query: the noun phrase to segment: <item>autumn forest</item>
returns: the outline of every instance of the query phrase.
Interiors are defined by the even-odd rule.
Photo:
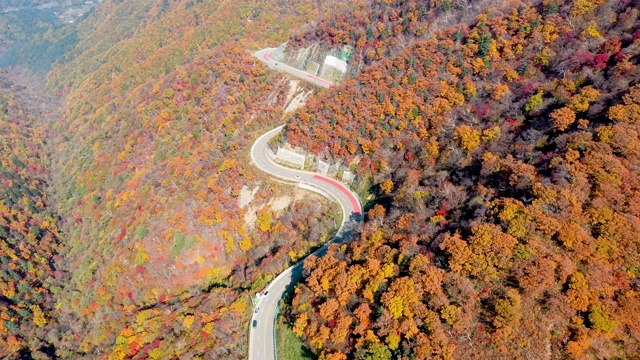
[[[304,260],[303,278],[280,303],[279,325],[291,333],[308,358],[328,360],[453,359],[634,359],[640,353],[640,0],[291,0],[151,0],[129,1],[103,0],[74,24],[37,34],[55,49],[65,49],[45,70],[13,63],[0,71],[0,359],[247,359],[249,331],[256,295],[288,266]],[[250,147],[260,135],[280,124],[287,124],[271,147],[285,147],[306,155],[310,172],[319,161],[341,165],[337,177],[349,171],[356,176],[351,188],[359,194],[366,215],[351,239],[330,245],[326,256],[307,256],[332,238],[344,216],[339,205],[322,196],[272,178],[251,164]],[[285,43],[288,60],[309,52],[349,48],[348,71],[340,83],[325,90],[269,68],[252,55],[257,51]]]

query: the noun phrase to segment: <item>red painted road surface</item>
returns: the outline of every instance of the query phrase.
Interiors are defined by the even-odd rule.
[[[318,175],[314,175],[314,178],[325,182],[337,188],[346,195],[355,210],[354,212],[357,214],[361,214],[362,212],[360,205],[356,198],[341,184],[334,180]]]
[[[313,79],[326,83],[330,85],[333,85],[333,83],[324,79],[318,77],[310,74],[307,74],[307,76]]]

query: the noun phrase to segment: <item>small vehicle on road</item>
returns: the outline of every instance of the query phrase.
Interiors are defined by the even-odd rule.
[[[266,297],[268,295],[269,291],[265,291],[263,294],[263,297]]]
[[[259,307],[256,307],[254,311],[254,314],[257,314],[259,310]]]
[[[253,320],[252,327],[255,328],[257,327],[257,320]]]
[[[301,179],[302,178],[298,175],[295,175],[296,180],[297,179]]]

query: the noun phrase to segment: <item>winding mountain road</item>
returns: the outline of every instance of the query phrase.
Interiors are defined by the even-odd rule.
[[[328,88],[335,84],[330,81],[308,73],[304,71],[288,65],[279,61],[273,59],[269,57],[270,53],[277,49],[273,48],[267,48],[259,51],[255,54],[257,58],[271,68],[278,71],[283,71],[289,74],[316,85],[324,88]]]
[[[312,254],[320,257],[325,254],[330,243],[343,241],[352,237],[355,230],[355,226],[362,218],[362,207],[356,194],[337,181],[314,173],[287,168],[277,164],[271,159],[268,144],[269,140],[278,134],[284,126],[283,125],[264,134],[256,140],[251,149],[251,160],[261,170],[275,177],[291,182],[296,182],[303,187],[316,189],[320,192],[328,195],[340,203],[343,211],[343,219],[340,227],[335,236],[327,243]],[[287,269],[276,277],[263,291],[257,302],[251,321],[249,347],[249,360],[273,360],[277,358],[275,346],[274,328],[279,302],[287,290],[294,286],[301,277],[303,268],[302,260]],[[272,68],[277,65],[278,69],[304,79],[309,74],[270,59],[268,55],[274,49],[265,49],[258,52],[256,56]],[[306,79],[319,86],[328,87],[326,80],[314,77]],[[292,68],[296,73],[289,72]]]

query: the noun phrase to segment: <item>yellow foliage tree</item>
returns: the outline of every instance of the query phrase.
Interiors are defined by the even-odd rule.
[[[574,111],[567,107],[564,107],[559,109],[554,110],[550,115],[552,119],[553,127],[558,130],[563,131],[567,129],[571,124],[575,122],[576,116]]]
[[[195,319],[194,315],[186,315],[183,320],[183,324],[186,329],[190,329],[195,320]]]
[[[306,312],[304,312],[298,316],[294,324],[293,331],[298,337],[302,337],[304,334],[304,330],[306,329],[308,321],[308,316]]]
[[[220,237],[221,237],[226,240],[225,246],[225,250],[229,253],[235,251],[235,245],[233,237],[231,236],[229,232],[225,230],[221,230],[219,233]]]
[[[494,141],[500,138],[502,131],[500,126],[496,126],[489,128],[482,131],[481,140],[484,142],[489,143]]]
[[[392,180],[389,179],[380,184],[380,188],[382,189],[385,194],[390,194],[394,187],[394,184]]]
[[[326,355],[326,360],[346,360],[347,358],[347,356],[346,355],[342,353],[337,352],[335,353],[331,353]]]
[[[230,308],[235,311],[241,314],[246,312],[247,305],[247,301],[243,298],[239,298],[230,305]]]
[[[567,294],[570,306],[574,309],[580,311],[586,311],[591,303],[591,296],[587,282],[584,276],[581,272],[575,272],[571,277]]]
[[[491,97],[495,100],[499,100],[503,98],[509,90],[509,86],[505,84],[497,83],[493,88],[493,93],[492,91]]]
[[[441,316],[444,321],[448,324],[450,325],[454,324],[457,320],[461,309],[457,306],[449,304],[449,305],[444,306],[441,310]]]
[[[45,317],[45,315],[42,310],[38,305],[31,305],[30,308],[33,314],[33,321],[36,326],[41,327],[45,326],[47,324],[47,320]]]
[[[610,108],[607,115],[612,120],[622,122],[635,124],[640,122],[640,85],[634,85],[629,91],[629,93],[623,96],[623,104],[616,105]]]
[[[251,237],[246,237],[240,241],[239,245],[241,250],[247,252],[245,251],[249,251],[252,247],[252,241]]]
[[[585,28],[581,34],[583,38],[597,38],[602,37],[602,36],[598,30],[595,21],[591,21],[588,26],[589,27]]]
[[[586,86],[580,90],[579,94],[572,97],[568,105],[568,108],[576,112],[584,112],[588,110],[591,103],[595,102],[600,96],[600,91],[590,86]]]
[[[461,125],[456,128],[454,132],[454,136],[459,142],[461,147],[468,152],[472,152],[480,143],[481,132],[467,125]]]
[[[386,339],[386,342],[391,350],[396,350],[399,346],[400,340],[400,336],[394,332],[389,334]]]
[[[589,12],[599,5],[605,1],[603,0],[576,0],[573,4],[571,11],[571,16],[580,16],[585,14]]]
[[[495,304],[496,317],[493,322],[496,327],[511,326],[513,327],[518,326],[522,317],[522,308],[521,297],[517,290],[513,289],[509,289],[503,298],[497,300]]]
[[[389,305],[388,303],[389,310],[394,318],[398,318],[402,316],[403,310],[404,309],[402,297],[398,296],[393,296],[389,301]]]
[[[449,101],[450,104],[455,105],[460,105],[464,104],[464,95],[458,92],[454,88],[450,86],[445,82],[441,80],[441,96]]]
[[[264,208],[259,211],[257,221],[257,225],[260,230],[264,232],[268,232],[272,230],[271,225],[273,218],[271,212],[268,208]]]

